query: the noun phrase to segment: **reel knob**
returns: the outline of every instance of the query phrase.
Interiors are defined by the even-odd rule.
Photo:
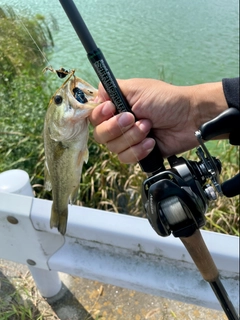
[[[209,186],[206,187],[204,191],[208,199],[211,201],[217,200],[217,195],[213,187],[209,185]]]

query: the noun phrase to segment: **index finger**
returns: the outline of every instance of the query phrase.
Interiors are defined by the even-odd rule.
[[[116,113],[116,109],[114,105],[111,101],[107,101],[102,103],[101,104],[94,108],[89,117],[89,119],[93,126],[97,126],[98,125],[104,121],[109,119],[110,118]]]
[[[104,88],[101,82],[100,82],[98,86],[98,97],[100,101],[105,101],[110,100],[110,98],[108,94]]]

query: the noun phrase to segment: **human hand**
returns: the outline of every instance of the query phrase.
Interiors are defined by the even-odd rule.
[[[221,82],[217,83],[199,85],[182,87],[171,85],[161,81],[152,79],[130,79],[128,80],[119,80],[119,85],[130,106],[138,121],[135,122],[134,117],[131,113],[125,112],[120,114],[116,114],[116,110],[101,84],[99,87],[98,99],[103,102],[94,109],[90,117],[91,123],[95,126],[94,135],[95,140],[100,143],[106,144],[110,151],[117,153],[120,160],[125,163],[134,163],[146,157],[152,150],[156,142],[164,158],[171,155],[180,153],[195,147],[198,143],[194,133],[204,123],[215,117],[227,108],[227,105],[224,96]],[[152,130],[155,140],[146,136]]]

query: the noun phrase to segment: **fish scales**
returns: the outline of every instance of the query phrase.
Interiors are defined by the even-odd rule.
[[[46,113],[44,125],[44,139],[45,161],[45,188],[52,191],[52,195],[53,201],[51,213],[50,224],[51,228],[56,227],[63,236],[66,232],[68,212],[68,203],[73,203],[78,192],[83,163],[88,161],[88,149],[87,145],[89,133],[88,126],[88,118],[93,108],[97,105],[94,101],[97,95],[97,90],[92,86],[83,80],[75,76],[73,71],[71,71],[69,77],[55,93],[51,99]],[[84,103],[81,103],[74,95],[74,91],[80,91],[75,88],[81,89],[85,96]],[[56,72],[54,69],[49,70]]]

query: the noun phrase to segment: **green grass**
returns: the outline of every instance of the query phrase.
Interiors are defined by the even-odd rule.
[[[0,283],[1,287],[0,294],[0,320],[37,320],[50,319],[48,320],[59,319],[54,312],[37,290],[33,279],[29,271],[24,274],[20,273],[18,276],[11,278],[11,281],[4,278],[0,278]],[[13,272],[10,269],[9,272]]]
[[[43,52],[50,54],[53,42],[48,25],[43,16],[31,17],[29,18],[16,16],[11,8],[5,8],[5,10],[0,8],[0,26],[1,30],[0,67],[0,172],[11,169],[19,168],[27,171],[29,174],[33,183],[42,184],[43,180],[43,165],[44,157],[42,133],[45,114],[49,99],[53,91],[50,84],[46,82],[46,77],[42,72],[45,61],[44,62]],[[36,43],[33,42],[25,28],[29,30]]]

